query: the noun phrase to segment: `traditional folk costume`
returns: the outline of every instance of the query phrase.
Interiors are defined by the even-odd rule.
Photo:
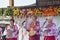
[[[6,40],[17,40],[18,36],[18,27],[15,25],[14,24],[11,28],[11,26],[7,26],[5,30],[6,36]]]
[[[58,35],[57,38],[57,40],[60,40],[60,35]]]
[[[57,40],[60,40],[60,27],[58,27],[57,32]]]
[[[48,25],[47,23],[46,28],[44,35],[46,32],[46,35],[44,36],[44,40],[55,40],[56,30],[55,26],[57,26],[53,23],[49,24]]]
[[[2,40],[2,28],[0,26],[0,40]]]
[[[21,19],[20,17],[20,21],[19,26],[20,24],[19,33],[19,40],[22,40],[26,39],[27,40],[26,34],[27,32],[25,28],[24,28],[26,25],[26,19],[24,18]],[[25,37],[26,37],[26,38],[25,39]]]
[[[37,23],[34,23],[32,22],[29,29],[28,28],[29,34],[29,40],[40,40],[40,25],[38,21],[35,22]],[[32,26],[33,26],[33,27],[32,28]]]

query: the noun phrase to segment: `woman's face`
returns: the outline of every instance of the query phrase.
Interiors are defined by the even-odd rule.
[[[32,15],[32,20],[35,21],[36,21],[35,17],[33,16]]]
[[[48,19],[48,23],[52,23],[52,20],[50,19]]]
[[[13,21],[10,21],[10,24],[11,26],[15,24],[14,23]]]
[[[34,27],[34,24],[33,21],[30,25],[30,27]]]
[[[60,30],[58,34],[60,35]]]

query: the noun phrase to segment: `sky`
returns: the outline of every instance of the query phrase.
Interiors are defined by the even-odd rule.
[[[14,0],[14,6],[24,6],[29,5],[37,2],[35,1],[37,0]],[[9,6],[9,0],[0,0],[0,8],[3,8]]]

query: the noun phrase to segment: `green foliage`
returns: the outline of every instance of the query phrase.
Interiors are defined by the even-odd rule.
[[[3,17],[4,16],[8,15],[6,16],[12,16],[13,14],[13,10],[10,8],[6,8],[4,11]]]
[[[2,8],[0,8],[0,17],[2,14]]]

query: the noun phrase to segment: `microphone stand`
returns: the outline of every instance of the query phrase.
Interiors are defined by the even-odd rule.
[[[22,26],[22,40],[24,39],[24,35],[23,33],[24,29],[23,31],[24,27],[25,26],[23,26],[26,21],[23,21]]]
[[[42,32],[43,30],[42,29],[46,28],[43,26],[46,24],[47,20],[46,20],[40,28],[41,28]],[[43,32],[42,36],[45,34]]]
[[[24,37],[23,32],[23,26],[22,28],[22,40],[23,40]]]
[[[41,27],[42,28],[44,28],[45,23],[46,25],[47,20],[46,18],[46,20]]]
[[[24,37],[23,32],[23,27],[24,29],[23,24],[24,23],[20,24],[23,26],[21,26],[22,28],[19,28],[19,31],[20,29],[22,33],[22,37],[21,40],[23,40]]]

